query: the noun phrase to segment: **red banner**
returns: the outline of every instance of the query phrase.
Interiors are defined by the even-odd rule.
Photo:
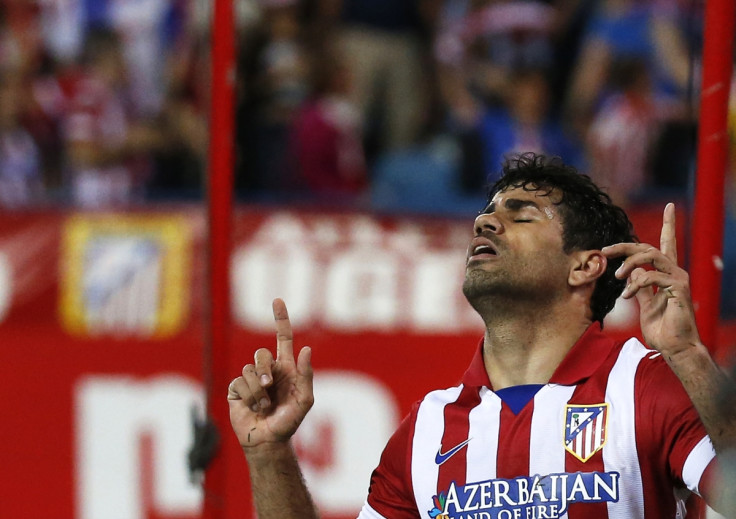
[[[179,209],[114,214],[53,212],[0,214],[0,338],[5,368],[1,383],[5,477],[0,517],[43,519],[51,517],[83,519],[173,519],[199,517],[202,499],[200,488],[189,480],[185,459],[192,440],[192,412],[203,412],[203,351],[204,215],[199,209]],[[232,304],[235,352],[231,362],[233,378],[259,347],[274,347],[270,301],[277,296],[287,300],[298,344],[313,346],[316,404],[294,440],[310,487],[326,519],[354,517],[364,501],[371,472],[386,441],[413,402],[431,389],[453,385],[461,376],[482,334],[482,324],[461,295],[465,249],[471,234],[471,222],[424,217],[379,218],[362,214],[250,209],[237,212],[232,267]],[[245,464],[231,431],[225,430],[219,456],[227,456],[227,490],[221,498],[228,518],[251,517]],[[618,337],[635,333],[638,319],[635,304],[619,304],[605,328]],[[641,239],[657,243],[661,215],[660,208],[633,213]],[[722,326],[722,352],[733,346],[735,325]],[[226,398],[224,386],[213,398]]]

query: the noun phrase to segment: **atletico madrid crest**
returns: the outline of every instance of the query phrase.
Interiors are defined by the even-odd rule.
[[[606,441],[607,435],[608,404],[602,402],[601,404],[579,405],[566,405],[566,414],[564,435],[565,439],[565,449],[584,463],[603,447]]]

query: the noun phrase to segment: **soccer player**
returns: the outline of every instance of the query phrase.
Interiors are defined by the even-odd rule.
[[[725,377],[710,357],[696,329],[687,273],[677,265],[674,205],[666,205],[659,248],[636,241],[628,217],[591,180],[555,159],[527,154],[505,163],[503,177],[491,188],[488,205],[476,219],[468,251],[463,293],[486,324],[485,336],[459,386],[430,393],[417,403],[390,439],[374,473],[360,519],[437,518],[441,519],[550,518],[681,518],[690,492],[701,494],[712,507],[723,510],[715,482],[718,476],[717,456],[736,447],[736,425],[733,415],[718,409]],[[303,347],[295,361],[290,323],[284,302],[277,299],[273,306],[277,332],[277,356],[262,348],[228,388],[231,422],[249,464],[254,500],[260,518],[317,517],[289,441],[313,403],[311,349]],[[601,333],[602,321],[619,296],[638,299],[642,332],[647,347],[634,338],[619,344]]]

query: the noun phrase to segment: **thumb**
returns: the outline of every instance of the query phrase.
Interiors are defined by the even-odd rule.
[[[237,379],[235,379],[229,384],[228,388],[228,392],[227,399],[230,400],[240,400],[242,399],[237,390],[235,387]]]

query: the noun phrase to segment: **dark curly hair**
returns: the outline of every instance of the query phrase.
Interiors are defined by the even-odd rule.
[[[563,233],[563,248],[566,253],[576,250],[600,249],[606,246],[621,242],[638,242],[630,221],[624,210],[613,203],[609,195],[601,190],[587,175],[581,174],[573,167],[566,164],[558,157],[549,157],[532,153],[525,153],[507,158],[503,166],[503,176],[490,187],[488,195],[489,204],[495,194],[509,189],[520,188],[529,191],[540,191],[547,196],[556,190],[562,197],[555,201],[562,219]],[[603,318],[610,312],[625,286],[626,281],[615,278],[614,273],[623,262],[623,258],[609,259],[606,271],[597,281],[590,303],[594,321],[599,321],[603,326]]]

